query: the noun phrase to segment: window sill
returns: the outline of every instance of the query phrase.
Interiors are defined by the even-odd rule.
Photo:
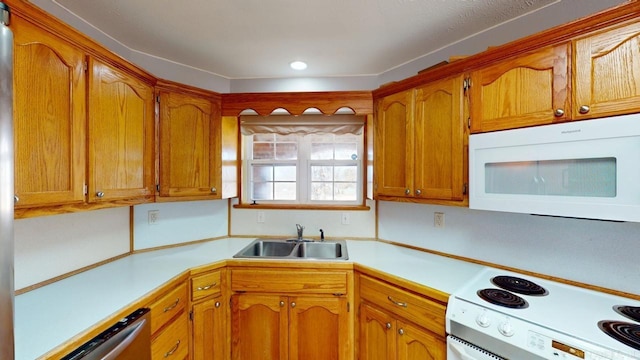
[[[371,206],[363,205],[318,205],[296,204],[235,204],[232,208],[243,209],[263,209],[270,210],[268,209],[279,210],[325,210],[329,211],[332,210],[343,211],[347,210],[358,211],[369,211]]]

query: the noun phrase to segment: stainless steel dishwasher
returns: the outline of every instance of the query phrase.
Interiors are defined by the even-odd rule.
[[[148,308],[140,308],[116,323],[103,332],[62,358],[62,360],[75,360],[79,359],[88,360],[112,360],[116,359],[121,360],[151,360],[150,337],[150,314]]]

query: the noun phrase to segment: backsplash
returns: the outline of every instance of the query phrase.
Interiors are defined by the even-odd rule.
[[[465,208],[379,201],[379,238],[418,247],[517,268],[640,295],[640,274],[637,255],[640,247],[640,223],[589,220],[472,210]],[[445,214],[444,228],[434,228],[434,212],[441,212]]]

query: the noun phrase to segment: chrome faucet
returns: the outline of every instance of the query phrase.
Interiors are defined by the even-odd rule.
[[[305,227],[299,224],[296,224],[297,234],[297,241],[302,241],[303,239],[303,231]]]

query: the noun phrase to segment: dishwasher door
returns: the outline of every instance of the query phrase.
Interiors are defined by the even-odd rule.
[[[79,359],[88,360],[151,360],[150,335],[150,314],[148,308],[142,308],[135,311],[118,322],[114,324],[108,329],[67,355],[61,360],[75,360]]]

